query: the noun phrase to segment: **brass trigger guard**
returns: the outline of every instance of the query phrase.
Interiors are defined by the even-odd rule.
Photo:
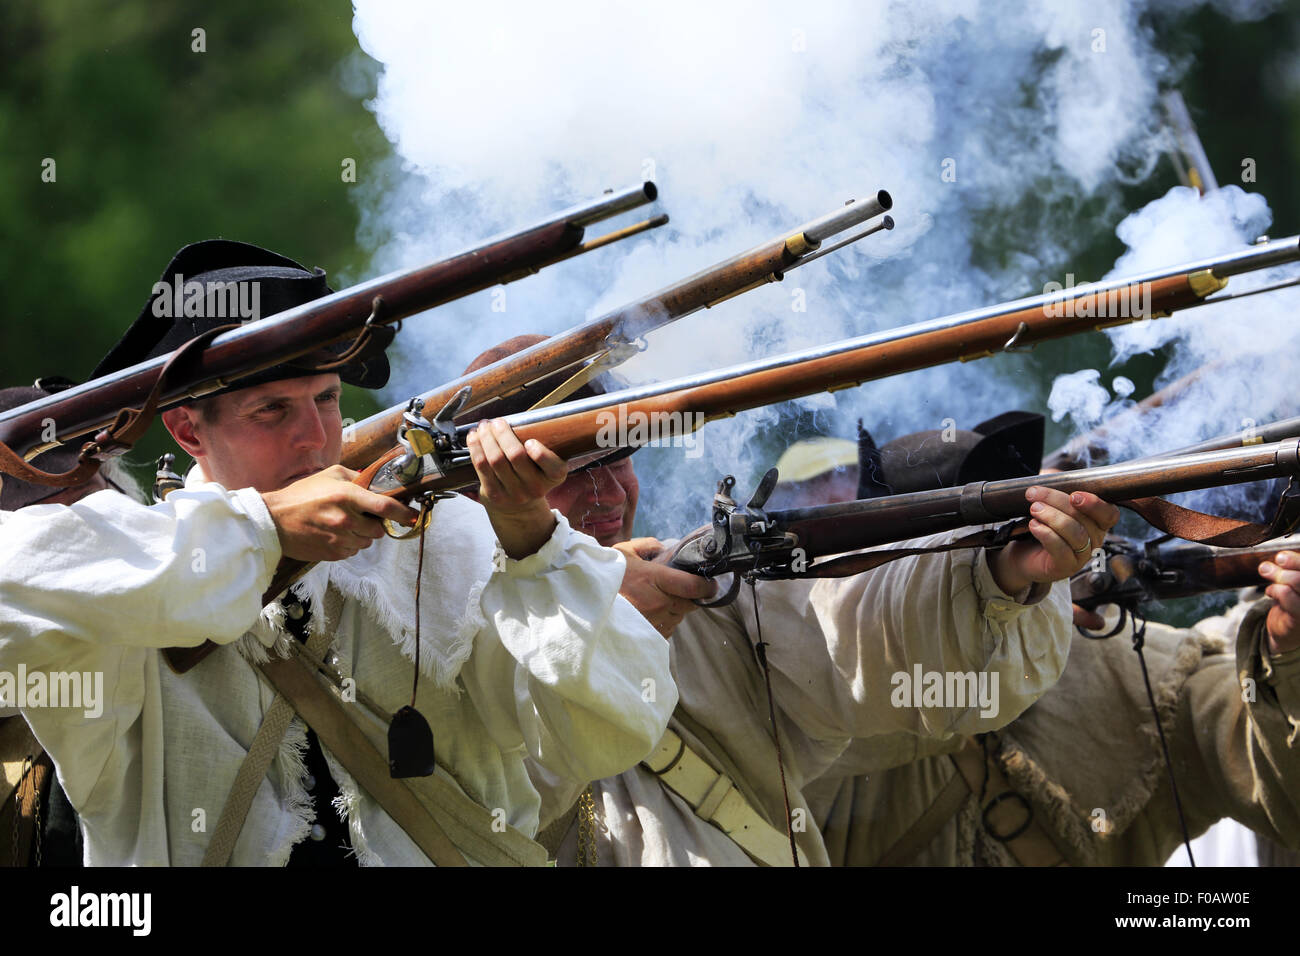
[[[431,519],[433,507],[438,497],[447,497],[431,494],[420,498],[420,514],[413,526],[408,528],[398,525],[390,519],[382,519],[384,531],[391,538],[395,540],[406,540],[422,534],[427,528]]]

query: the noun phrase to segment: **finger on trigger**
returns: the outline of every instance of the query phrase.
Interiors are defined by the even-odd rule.
[[[371,541],[384,536],[385,532],[381,520],[373,515],[363,514],[350,524],[349,529],[354,536],[365,540],[367,544]]]
[[[397,524],[410,525],[418,518],[419,512],[394,498],[362,489],[360,498],[356,503],[362,515],[380,519],[387,519]]]

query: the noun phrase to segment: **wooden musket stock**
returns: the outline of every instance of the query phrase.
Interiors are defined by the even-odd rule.
[[[471,387],[470,401],[458,414],[459,418],[475,410],[474,420],[498,416],[492,405],[566,369],[576,373],[585,362],[609,357],[603,367],[611,367],[639,349],[634,343],[647,332],[781,278],[817,250],[826,237],[875,217],[893,206],[888,192],[880,190],[874,196],[794,229],[603,316],[580,325],[418,396],[427,415],[444,407],[463,387]],[[405,402],[363,420],[348,430],[342,464],[357,470],[364,469],[391,448],[407,406]],[[886,217],[885,229],[893,223]]]
[[[654,200],[658,190],[649,182],[564,211],[533,227],[488,242],[440,262],[384,276],[220,335],[181,369],[173,370],[159,410],[222,388],[242,377],[314,352],[329,344],[356,338],[369,319],[382,326],[492,286],[535,273],[543,267],[569,257],[581,245],[586,225]],[[29,458],[41,450],[109,425],[121,409],[140,406],[152,390],[167,357],[160,357],[0,414],[0,441]],[[54,421],[57,431],[54,442],[45,434],[48,421]]]

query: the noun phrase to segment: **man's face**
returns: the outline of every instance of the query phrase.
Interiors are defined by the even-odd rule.
[[[177,409],[165,419],[177,442],[200,463],[207,477],[231,489],[250,487],[260,492],[273,491],[339,462],[342,445],[342,424],[339,403],[342,388],[338,374],[330,373],[268,383],[215,397],[199,415],[194,408]]]
[[[630,456],[608,466],[571,474],[564,483],[547,495],[548,504],[563,514],[574,528],[593,537],[602,545],[608,547],[631,538],[639,491],[639,487]]]

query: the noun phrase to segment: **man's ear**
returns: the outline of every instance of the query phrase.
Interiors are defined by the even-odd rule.
[[[185,406],[179,406],[164,411],[161,416],[164,425],[177,443],[186,453],[196,460],[205,450],[196,430],[199,415],[192,409]]]

